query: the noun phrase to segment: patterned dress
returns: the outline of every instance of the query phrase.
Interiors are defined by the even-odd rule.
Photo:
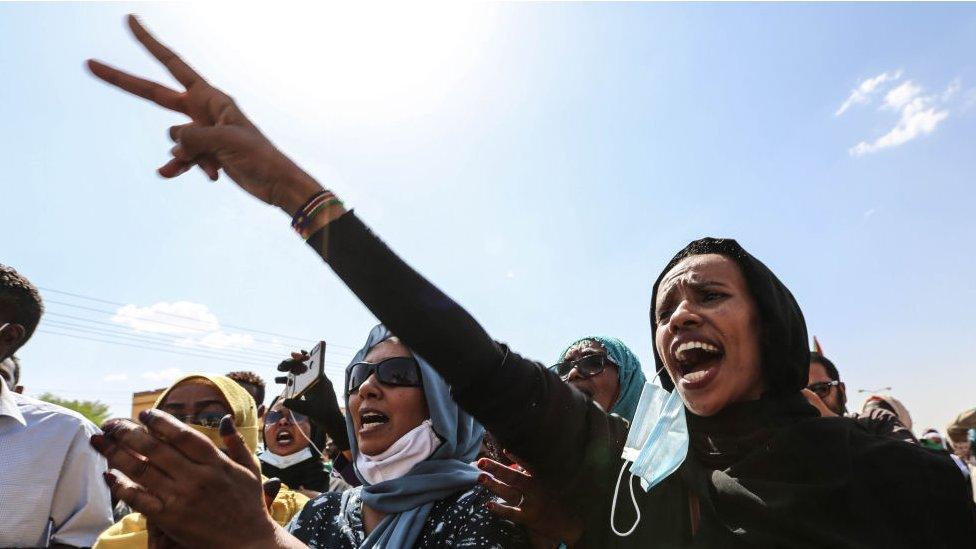
[[[509,521],[500,518],[488,512],[486,505],[493,496],[481,486],[476,486],[471,489],[437,501],[429,514],[414,548],[529,548],[529,542],[523,530]],[[362,520],[361,486],[347,491],[345,497],[349,498],[346,513],[341,513],[341,501],[343,494],[327,492],[310,501],[288,526],[290,532],[313,549],[354,549],[359,547],[366,538]]]

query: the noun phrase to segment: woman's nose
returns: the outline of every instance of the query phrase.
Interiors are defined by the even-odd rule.
[[[570,371],[563,379],[568,382],[579,379],[583,379],[583,376],[579,373],[578,367],[574,366]]]
[[[683,300],[675,309],[671,316],[669,323],[669,327],[672,331],[676,331],[685,328],[695,327],[701,324],[701,317],[695,309],[693,305],[687,300]]]
[[[365,399],[369,397],[378,398],[382,395],[382,390],[374,372],[360,386],[358,392],[361,399]]]

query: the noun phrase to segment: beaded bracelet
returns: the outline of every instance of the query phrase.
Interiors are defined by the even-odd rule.
[[[305,204],[294,214],[291,225],[294,230],[304,239],[308,238],[307,230],[312,220],[319,214],[324,211],[329,207],[335,205],[342,205],[342,203],[331,191],[323,190],[315,194],[307,200]]]

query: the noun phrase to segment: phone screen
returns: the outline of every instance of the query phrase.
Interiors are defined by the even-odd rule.
[[[321,341],[311,350],[309,359],[302,363],[307,367],[303,372],[296,374],[289,374],[283,394],[284,398],[296,398],[301,396],[319,380],[324,373],[324,363],[326,343]]]

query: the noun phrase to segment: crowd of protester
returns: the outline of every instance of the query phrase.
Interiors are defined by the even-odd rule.
[[[467,311],[400,259],[350,210],[273,146],[233,103],[130,18],[133,35],[187,88],[182,93],[90,60],[91,73],[112,85],[189,116],[191,122],[171,128],[173,158],[158,173],[173,178],[197,165],[215,180],[221,170],[249,194],[284,210],[305,242],[380,321],[338,380],[323,376],[299,397],[266,399],[266,382],[252,372],[185,376],[171,385],[135,420],[114,418],[97,427],[76,413],[23,395],[16,352],[30,339],[44,312],[38,289],[11,267],[0,268],[0,547],[382,547],[971,547],[976,545],[976,507],[973,492],[976,409],[963,412],[943,432],[929,427],[916,439],[907,407],[889,394],[872,395],[859,411],[850,411],[839,369],[817,344],[812,353],[801,308],[778,276],[733,240],[702,238],[680,249],[658,274],[649,294],[654,363],[645,368],[622,340],[592,335],[574,339],[550,366],[531,360],[490,336]],[[280,363],[281,383],[305,368],[309,355],[298,351]]]

